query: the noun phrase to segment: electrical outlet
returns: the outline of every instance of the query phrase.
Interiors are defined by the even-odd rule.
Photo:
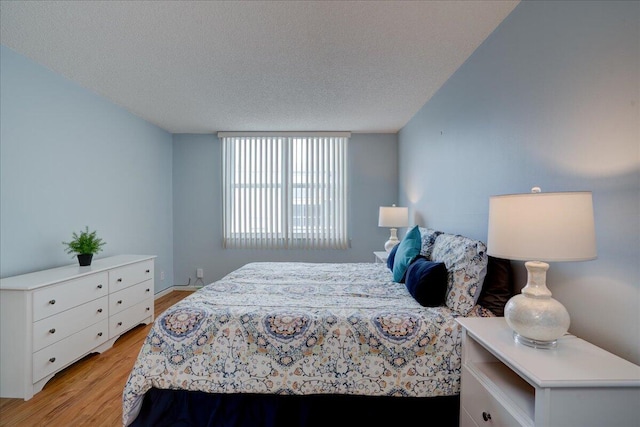
[[[197,268],[196,273],[197,273],[196,276],[197,278],[202,279],[203,277],[203,269],[201,268]]]
[[[165,280],[165,273],[164,271],[160,271],[160,280],[163,281]]]

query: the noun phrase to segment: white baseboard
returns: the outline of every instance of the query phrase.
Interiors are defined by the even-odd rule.
[[[195,291],[199,289],[201,289],[201,287],[193,286],[189,286],[183,285],[181,286],[172,286],[163,290],[158,293],[154,295],[154,299],[157,299],[170,293],[174,291]]]

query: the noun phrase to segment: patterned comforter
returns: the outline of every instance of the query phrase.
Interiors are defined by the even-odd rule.
[[[123,424],[128,426],[138,414],[145,394],[150,388],[201,391],[214,393],[335,394],[405,396],[422,397],[455,395],[459,393],[461,366],[460,328],[454,320],[459,314],[444,306],[432,308],[422,307],[409,294],[404,284],[393,282],[391,271],[382,263],[336,263],[258,262],[248,264],[198,291],[171,307],[156,319],[142,347],[123,392]],[[488,312],[478,306],[466,316],[489,316]]]

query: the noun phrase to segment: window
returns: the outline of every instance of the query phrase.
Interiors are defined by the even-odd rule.
[[[347,221],[347,167],[346,162],[348,135],[344,133],[306,134],[282,134],[242,135],[230,133],[219,133],[223,146],[223,197],[224,201],[223,226],[224,247],[230,248],[348,248]]]

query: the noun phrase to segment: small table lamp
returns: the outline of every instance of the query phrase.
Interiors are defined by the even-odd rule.
[[[408,226],[408,207],[396,207],[395,204],[390,207],[379,207],[379,227],[390,227],[390,232],[391,232],[389,240],[384,245],[386,251],[390,252],[393,247],[399,243],[399,240],[397,236],[397,227],[404,227]]]
[[[525,261],[528,274],[527,284],[518,295],[513,296],[506,304],[504,314],[506,321],[513,330],[515,341],[536,348],[554,348],[557,344],[557,339],[567,332],[570,322],[569,314],[563,305],[552,297],[546,285],[546,272],[550,266],[544,261],[557,262],[590,260],[596,258],[595,230],[591,192],[571,192],[541,193],[539,187],[533,187],[532,193],[495,196],[490,197],[487,246],[488,255],[508,259]]]

